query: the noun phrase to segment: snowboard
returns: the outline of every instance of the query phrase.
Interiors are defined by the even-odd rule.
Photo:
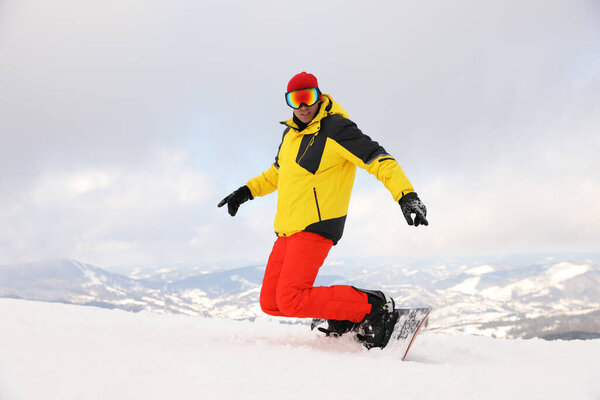
[[[395,324],[389,341],[386,347],[402,355],[402,360],[404,360],[422,327],[426,325],[428,317],[432,309],[428,307],[424,307],[422,308],[396,308],[393,312],[399,316]]]
[[[387,344],[384,348],[397,353],[401,355],[404,361],[410,349],[422,327],[426,325],[431,308],[427,307],[413,308],[415,307],[404,307],[394,309],[394,319],[396,319],[390,338]],[[319,326],[328,322],[324,319],[313,319],[311,326],[311,331]],[[335,334],[330,336],[336,336]],[[346,333],[351,334],[352,332]]]

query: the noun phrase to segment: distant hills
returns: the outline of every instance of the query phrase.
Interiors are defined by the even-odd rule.
[[[414,263],[365,267],[359,264],[342,263],[326,266],[316,285],[347,284],[367,288],[379,288],[392,294],[400,305],[430,305],[434,307],[428,329],[449,333],[463,332],[505,338],[587,339],[600,338],[600,255],[582,255],[561,258],[539,257],[526,258],[520,257],[496,259],[489,262],[470,259],[453,261],[449,263],[432,262],[413,268]],[[52,261],[0,266],[0,297],[6,297],[123,309],[136,312],[143,310],[162,313],[176,313],[196,316],[250,319],[262,314],[258,301],[264,266],[254,266],[225,270],[211,268],[163,269],[143,273],[132,269],[128,274],[117,274],[73,260]]]

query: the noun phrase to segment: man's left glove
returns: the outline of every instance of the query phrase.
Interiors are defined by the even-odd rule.
[[[406,220],[409,225],[413,225],[413,220],[411,214],[416,214],[414,220],[414,226],[424,225],[427,226],[428,222],[426,218],[427,211],[425,205],[421,201],[418,196],[416,192],[412,192],[403,196],[398,202],[404,215]]]
[[[218,205],[218,207],[223,207],[226,203],[228,206],[228,211],[231,216],[235,216],[238,210],[240,205],[245,202],[254,199],[248,186],[244,185],[236,190],[232,193],[223,199]]]

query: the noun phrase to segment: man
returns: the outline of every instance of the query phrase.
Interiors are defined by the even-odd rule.
[[[327,94],[321,94],[315,75],[302,72],[291,78],[285,96],[287,104],[293,109],[293,118],[281,123],[286,127],[275,160],[270,168],[222,200],[217,207],[227,204],[230,215],[234,217],[242,203],[278,190],[278,203],[274,226],[277,238],[267,264],[260,296],[260,306],[265,313],[275,316],[328,319],[328,328],[325,333],[337,336],[353,330],[367,348],[386,346],[395,320],[393,315],[394,303],[392,298],[380,291],[365,290],[343,285],[327,287],[313,287],[317,274],[331,248],[342,236],[357,165],[365,169],[382,182],[399,204],[408,224],[416,226],[427,225],[426,210],[400,166],[379,144],[362,133],[348,117],[346,111]]]

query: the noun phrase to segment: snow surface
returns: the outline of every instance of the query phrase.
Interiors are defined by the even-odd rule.
[[[288,325],[264,318],[252,322],[147,313],[130,313],[125,311],[0,298],[0,400],[58,399],[224,399],[437,399],[600,399],[600,340],[582,341],[504,340],[478,336],[449,336],[425,331],[417,339],[406,361],[401,361],[401,355],[384,350],[366,350],[350,340],[325,338],[303,325]]]

